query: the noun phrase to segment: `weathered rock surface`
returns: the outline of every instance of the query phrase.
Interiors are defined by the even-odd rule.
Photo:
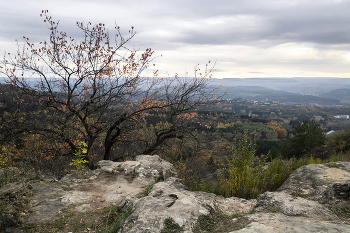
[[[259,195],[258,201],[255,207],[255,212],[267,211],[265,212],[275,211],[280,212],[288,216],[302,216],[311,218],[315,218],[325,220],[339,220],[337,216],[331,211],[327,208],[317,202],[309,200],[299,197],[293,196],[283,192],[266,192],[263,194]]]
[[[155,233],[160,232],[164,227],[164,223],[165,219],[171,219],[181,227],[183,228],[184,232],[192,232],[194,226],[200,216],[205,215],[210,215],[211,211],[221,211],[229,215],[238,212],[246,211],[247,213],[255,204],[255,200],[247,200],[236,198],[230,198],[226,199],[209,193],[201,192],[194,192],[188,191],[182,180],[170,176],[165,182],[160,182],[154,185],[152,189],[147,196],[140,199],[132,199],[128,198],[125,200],[133,202],[133,210],[131,214],[121,227],[118,233],[150,232]]]
[[[321,164],[311,164],[300,168],[293,172],[289,178],[277,191],[283,191],[290,194],[295,195],[302,196],[310,200],[314,200],[323,203],[327,203],[334,197],[348,198],[350,191],[350,162],[331,162],[333,163]]]
[[[346,169],[349,163],[332,163],[320,166],[316,165],[309,165],[297,170],[292,174],[290,179],[282,186],[278,192],[267,192],[259,196],[258,200],[247,200],[236,198],[222,198],[215,195],[201,192],[189,192],[179,179],[174,178],[170,178],[163,182],[158,183],[154,185],[148,196],[140,199],[135,199],[125,198],[124,203],[133,203],[133,211],[127,220],[123,223],[119,233],[134,232],[160,232],[164,227],[165,219],[171,219],[181,227],[184,232],[192,232],[200,216],[205,215],[209,215],[214,211],[220,211],[228,215],[239,212],[247,212],[254,208],[254,214],[247,214],[243,216],[250,221],[245,220],[248,224],[242,229],[234,232],[335,232],[350,232],[350,226],[345,224],[331,211],[324,205],[317,201],[324,199],[324,192],[332,190],[336,193],[342,193],[342,197],[347,197],[343,193],[349,192],[349,185],[346,184],[350,171]],[[309,199],[305,198],[305,193],[300,191],[300,184],[304,184],[303,189],[307,192]],[[232,221],[241,221],[239,218]],[[321,184],[321,188],[316,186]]]
[[[350,226],[345,224],[337,224],[332,222],[315,220],[311,218],[301,217],[292,217],[285,215],[281,213],[261,213],[259,214],[247,215],[248,219],[252,221],[252,222],[240,230],[229,232],[232,233],[282,233],[286,232],[295,233],[345,233],[350,232]]]
[[[55,219],[56,215],[73,203],[76,211],[83,212],[110,205],[112,203],[119,204],[119,208],[126,209],[132,204],[132,211],[130,215],[121,225],[119,233],[148,232],[157,233],[164,229],[166,219],[170,219],[181,227],[184,232],[188,233],[193,231],[200,217],[212,215],[213,211],[218,211],[230,216],[234,213],[246,213],[254,209],[255,214],[245,214],[240,218],[234,219],[242,229],[231,232],[350,232],[350,226],[345,223],[326,207],[331,203],[336,203],[349,198],[350,186],[350,162],[341,162],[318,165],[312,164],[298,169],[290,177],[276,192],[267,192],[259,196],[257,200],[247,200],[235,197],[227,198],[220,197],[213,194],[201,192],[190,192],[185,186],[182,180],[177,178],[172,165],[156,156],[141,155],[137,157],[135,161],[117,162],[107,161],[99,161],[98,169],[79,179],[71,175],[67,175],[58,182],[45,180],[39,183],[27,183],[23,180],[0,187],[0,198],[4,195],[11,195],[31,193],[31,210],[35,211],[34,215],[23,216],[23,220],[29,222],[39,222]],[[12,232],[19,230],[17,221],[9,210],[0,217],[7,220],[0,222],[0,227],[6,227]],[[138,199],[134,197],[143,192],[146,186],[155,183],[147,196]]]
[[[112,173],[115,173],[123,175],[131,180],[134,184],[138,184],[147,185],[152,184],[160,180],[164,180],[169,177],[176,177],[177,175],[174,168],[172,164],[162,159],[157,155],[140,155],[136,157],[135,161],[116,162],[105,160],[100,161],[97,165],[100,170]]]
[[[173,169],[173,165],[157,156],[141,155],[137,157],[137,161],[128,161],[120,163],[115,163],[111,161],[100,161],[99,165],[99,169],[95,170],[79,179],[70,174],[64,177],[58,182],[52,179],[48,181],[44,180],[39,183],[30,184],[31,199],[30,203],[31,209],[35,211],[34,215],[23,216],[24,221],[31,223],[47,221],[55,218],[57,214],[72,204],[76,204],[76,211],[84,212],[109,205],[112,203],[118,203],[126,196],[134,197],[144,191],[145,187],[159,180],[163,180],[171,176],[177,176]],[[8,184],[0,188],[0,196],[5,193],[14,193],[24,189],[28,189],[28,184],[23,180],[18,182]]]
[[[334,213],[327,208],[330,204],[338,203],[349,199],[350,183],[350,162],[334,162],[326,164],[311,164],[300,168],[293,172],[287,181],[275,192],[267,192],[259,196],[257,203],[254,209],[257,213],[247,216],[252,222],[243,229],[234,232],[244,233],[267,232],[342,232],[350,232],[350,225],[344,224],[343,219],[339,219]],[[279,212],[277,213],[265,213],[267,212]]]

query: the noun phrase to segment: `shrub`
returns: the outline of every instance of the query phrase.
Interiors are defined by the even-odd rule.
[[[333,147],[335,151],[339,152],[340,151],[345,151],[350,149],[350,130],[344,130],[331,134],[327,139],[327,146]]]
[[[238,196],[246,198],[252,196],[254,192],[254,187],[256,187],[257,177],[261,176],[261,171],[263,166],[264,160],[257,157],[255,157],[256,146],[254,141],[249,138],[247,133],[244,133],[243,137],[238,146],[238,147],[233,149],[233,153],[232,157],[229,161],[228,167],[222,170],[223,175],[221,178],[221,182],[225,189],[225,196]]]
[[[87,150],[87,144],[84,142],[78,142],[77,144],[77,148],[74,153],[74,155],[78,157],[77,159],[72,159],[72,162],[68,165],[75,166],[76,168],[76,172],[83,171],[85,170],[85,164],[89,163],[90,162],[85,159],[86,158]]]

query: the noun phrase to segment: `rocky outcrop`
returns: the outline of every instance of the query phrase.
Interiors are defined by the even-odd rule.
[[[131,214],[122,225],[118,233],[135,232],[160,232],[164,229],[166,220],[170,219],[180,227],[183,232],[193,232],[201,216],[209,216],[216,210],[228,215],[235,213],[246,213],[253,209],[254,214],[244,214],[244,218],[232,219],[237,222],[242,221],[246,222],[245,228],[231,232],[328,232],[350,232],[350,226],[343,223],[344,221],[323,204],[326,197],[334,202],[338,198],[346,198],[349,190],[348,179],[350,172],[347,168],[349,164],[340,162],[321,165],[309,165],[296,170],[277,192],[267,192],[259,196],[257,200],[247,200],[236,198],[224,198],[211,194],[200,192],[189,192],[180,179],[170,178],[154,185],[148,196],[140,199],[125,199],[129,204],[133,202],[133,209]]]
[[[173,165],[156,156],[143,155],[137,156],[136,161],[115,162],[109,161],[99,161],[97,170],[88,172],[78,177],[71,175],[64,176],[58,183],[55,179],[46,180],[36,183],[29,183],[22,180],[15,183],[6,185],[0,188],[0,198],[6,198],[10,195],[31,196],[30,207],[34,214],[23,216],[21,220],[31,223],[54,220],[59,213],[73,204],[75,211],[84,212],[119,203],[119,208],[125,210],[132,206],[131,214],[122,223],[118,233],[149,232],[163,232],[169,222],[178,228],[176,232],[199,232],[197,227],[203,219],[212,217],[218,212],[230,216],[234,213],[238,218],[228,220],[234,225],[239,227],[230,228],[227,232],[350,232],[350,226],[344,223],[344,219],[340,218],[327,207],[335,203],[340,203],[349,199],[350,179],[350,163],[344,162],[331,163],[320,165],[313,164],[299,168],[290,177],[276,192],[267,192],[260,195],[257,200],[247,200],[235,197],[225,198],[209,193],[188,191],[182,180],[177,178]],[[18,229],[19,221],[14,218],[14,214],[10,210],[3,213],[0,227],[5,227]],[[144,193],[145,188],[150,184],[154,184],[149,193]]]
[[[311,218],[301,217],[292,217],[285,215],[281,213],[259,213],[257,214],[247,215],[247,218],[252,222],[250,224],[246,225],[243,229],[235,231],[229,233],[282,233],[286,232],[291,233],[345,233],[350,232],[350,226],[345,224],[338,224],[333,222],[327,221],[323,221],[315,220]]]
[[[322,203],[324,204],[339,198],[349,198],[350,186],[350,162],[331,162],[333,163],[321,164],[311,164],[300,168],[293,172],[289,178],[277,191],[282,191],[294,195],[299,196]]]
[[[254,209],[256,213],[246,217],[252,222],[240,230],[232,232],[244,233],[267,232],[338,232],[350,232],[349,219],[341,219],[328,208],[335,204],[340,205],[349,201],[350,167],[350,162],[334,162],[325,164],[311,164],[300,168],[293,172],[287,181],[275,192],[267,192],[259,196],[257,203]],[[343,211],[349,211],[345,207]]]
[[[202,216],[210,215],[212,211],[220,211],[230,215],[237,212],[250,211],[255,204],[255,200],[248,201],[243,199],[235,198],[226,199],[209,193],[188,191],[182,180],[170,176],[165,182],[160,182],[154,185],[148,196],[138,199],[128,200],[133,203],[133,210],[131,214],[121,227],[118,233],[124,233],[128,232],[132,233],[147,232],[157,233],[162,231],[166,219],[170,219],[186,232],[192,232],[193,229],[199,217]]]
[[[97,166],[99,170],[112,173],[116,173],[122,175],[135,184],[149,185],[159,181],[167,179],[169,177],[177,177],[177,173],[175,171],[172,164],[162,159],[157,155],[140,155],[135,157],[135,161],[115,162],[107,160],[103,160],[98,162]]]
[[[115,163],[111,161],[100,161],[98,165],[99,168],[93,171],[89,171],[79,177],[69,174],[64,177],[58,182],[54,179],[43,179],[38,183],[25,182],[24,180],[8,184],[0,188],[0,197],[17,192],[21,193],[25,190],[30,191],[29,195],[31,200],[29,204],[31,210],[34,214],[22,216],[22,220],[28,223],[43,222],[54,219],[62,210],[66,209],[72,204],[76,206],[75,211],[84,212],[110,205],[112,203],[118,203],[126,196],[134,197],[143,192],[148,185],[172,176],[177,176],[172,164],[162,159],[157,156],[141,155],[137,157],[137,161],[128,161],[119,163]],[[3,217],[10,216],[11,212],[7,211]],[[10,219],[5,224],[11,224]],[[30,190],[27,188],[29,184]]]
[[[293,196],[283,192],[266,192],[263,194],[259,195],[258,202],[254,208],[256,212],[268,212],[273,211],[280,212],[287,216],[301,216],[318,219],[325,220],[339,220],[337,216],[327,208],[320,204],[314,201],[309,200],[299,197]]]

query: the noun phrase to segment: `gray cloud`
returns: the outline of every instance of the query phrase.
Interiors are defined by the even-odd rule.
[[[350,16],[347,12],[350,8],[350,1],[332,0],[281,0],[277,1],[271,0],[216,0],[180,0],[176,1],[160,0],[151,0],[147,1],[135,0],[122,1],[116,0],[101,0],[97,2],[93,0],[65,0],[55,1],[39,0],[33,1],[14,0],[4,2],[0,11],[0,51],[7,50],[10,42],[16,39],[20,41],[23,35],[28,36],[34,42],[48,38],[48,31],[39,15],[42,9],[49,9],[49,13],[57,20],[60,20],[60,30],[67,31],[68,35],[77,38],[81,38],[82,34],[75,25],[75,21],[80,21],[97,23],[104,22],[112,32],[115,21],[126,33],[130,26],[134,26],[138,33],[129,45],[137,49],[144,49],[150,47],[165,54],[163,61],[169,63],[183,65],[183,62],[194,60],[188,67],[198,60],[209,59],[218,59],[218,71],[221,75],[231,69],[236,69],[230,73],[244,72],[252,74],[257,73],[269,73],[264,67],[271,67],[271,72],[277,72],[276,69],[295,70],[319,72],[321,64],[328,64],[328,68],[322,68],[327,72],[347,72],[348,61],[343,57],[350,52]],[[298,54],[293,50],[301,50]]]

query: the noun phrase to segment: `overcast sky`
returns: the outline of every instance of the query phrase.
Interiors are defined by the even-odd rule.
[[[130,48],[144,49],[151,48],[163,57],[156,58],[156,67],[164,76],[166,71],[172,75],[176,72],[180,74],[187,72],[192,73],[196,63],[204,65],[208,60],[216,61],[215,78],[290,77],[350,77],[350,0],[195,0],[67,0],[9,0],[1,2],[0,15],[0,53],[16,51],[16,38],[21,44],[23,36],[29,37],[33,43],[48,38],[49,32],[39,15],[43,9],[47,9],[54,20],[60,20],[60,30],[66,31],[69,36],[80,38],[82,34],[74,23],[80,21],[96,23],[105,23],[112,32],[115,22],[126,31],[133,25],[138,34],[129,44]]]

